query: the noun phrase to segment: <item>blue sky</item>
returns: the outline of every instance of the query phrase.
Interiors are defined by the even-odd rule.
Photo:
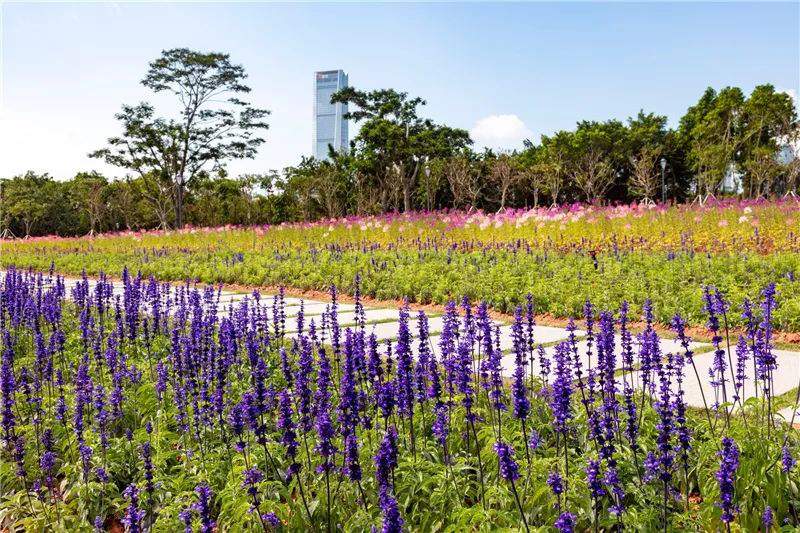
[[[707,86],[737,85],[748,91],[765,81],[797,95],[800,79],[800,3],[648,3],[284,4],[171,4],[137,3],[43,4],[2,2],[2,77],[0,106],[0,177],[35,169],[65,179],[79,170],[98,169],[112,175],[125,174],[86,157],[87,152],[103,146],[105,138],[119,131],[113,116],[122,103],[135,103],[150,96],[138,83],[150,62],[165,48],[182,47],[227,52],[248,71],[252,103],[272,110],[267,141],[255,160],[231,163],[231,173],[264,171],[294,163],[311,151],[312,75],[314,70],[342,68],[348,72],[351,84],[362,89],[393,87],[427,99],[426,114],[435,120],[470,130],[479,144],[514,149],[524,139],[571,127],[580,119],[627,118],[642,108],[667,115],[673,125]]]

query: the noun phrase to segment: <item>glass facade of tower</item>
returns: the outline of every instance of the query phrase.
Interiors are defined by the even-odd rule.
[[[321,160],[328,159],[328,146],[331,145],[337,151],[346,152],[348,148],[348,124],[343,115],[348,111],[347,105],[339,103],[331,104],[331,96],[337,91],[348,86],[348,78],[346,73],[341,70],[315,72],[314,92],[314,118],[313,153],[314,157]]]

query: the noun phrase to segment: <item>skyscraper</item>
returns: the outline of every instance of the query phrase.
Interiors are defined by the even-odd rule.
[[[328,145],[332,145],[336,151],[347,151],[349,142],[347,121],[343,116],[348,110],[347,105],[339,103],[331,104],[331,97],[333,93],[348,86],[348,76],[343,70],[331,70],[315,72],[314,113],[313,154],[316,159],[328,159]]]

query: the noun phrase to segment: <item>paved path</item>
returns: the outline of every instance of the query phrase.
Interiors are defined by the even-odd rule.
[[[703,384],[701,389],[691,367],[687,366],[684,387],[686,401],[690,406],[703,407],[703,394],[710,406],[714,400],[714,394],[709,382],[708,371],[712,363],[713,354],[710,350],[711,345],[703,343],[692,343],[692,349],[703,353],[695,354],[694,361]],[[774,394],[779,395],[795,388],[800,380],[800,351],[775,350],[779,370],[774,373]],[[285,297],[285,303],[287,336],[296,337],[296,318],[302,299],[306,325],[313,319],[319,325],[323,314],[329,307],[330,301]],[[398,310],[364,306],[368,333],[374,333],[379,341],[395,339],[397,335]],[[545,353],[552,358],[555,344],[568,338],[568,332],[563,328],[547,326],[536,326],[534,332],[535,341],[545,346]],[[500,322],[500,345],[505,354],[502,360],[503,374],[508,377],[512,376],[514,359],[509,352],[513,345],[511,326]],[[251,296],[245,293],[224,290],[220,292],[219,316],[226,316],[230,310]],[[429,314],[430,341],[435,354],[439,355],[438,336],[442,330],[443,322],[440,315]],[[339,323],[344,327],[353,325],[355,320],[354,305],[339,302]],[[661,353],[676,352],[682,348],[675,340],[661,339]],[[588,367],[589,361],[585,354],[586,340],[578,342],[584,368]],[[742,398],[746,399],[755,395],[751,381],[746,383]],[[79,279],[75,278],[64,278],[68,296]],[[410,328],[413,337],[417,336],[417,314],[412,312]],[[114,295],[122,294],[122,283],[116,282],[114,286]],[[261,294],[261,301],[270,304],[274,295]],[[616,342],[618,368],[621,363],[619,336]],[[577,331],[579,336],[585,332]],[[634,350],[638,347],[634,342]],[[735,355],[731,358],[735,363]]]

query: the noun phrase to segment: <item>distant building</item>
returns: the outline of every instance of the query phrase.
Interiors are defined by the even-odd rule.
[[[328,146],[331,145],[337,151],[346,152],[348,148],[348,124],[344,116],[348,111],[347,105],[339,103],[331,104],[331,97],[335,92],[348,86],[348,75],[341,70],[315,72],[314,99],[314,115],[313,154],[316,159],[327,159],[329,153]]]

